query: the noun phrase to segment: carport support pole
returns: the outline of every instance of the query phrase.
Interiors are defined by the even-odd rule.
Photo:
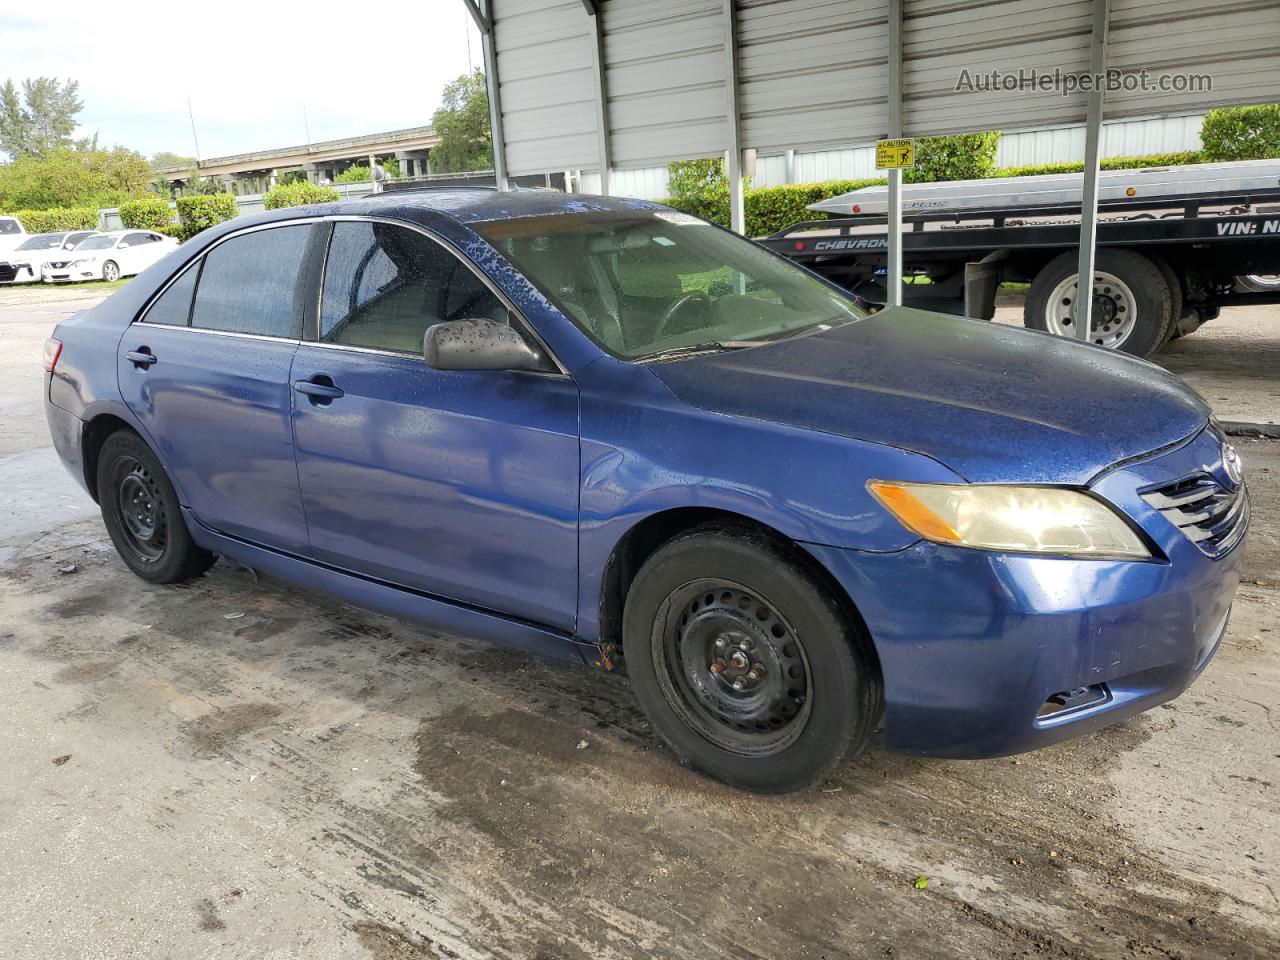
[[[611,192],[611,149],[608,110],[608,102],[605,69],[603,28],[598,4],[594,2],[586,3],[586,9],[591,25],[593,33],[592,51],[596,107],[595,120],[598,139],[601,195],[609,196]]]
[[[725,30],[724,42],[726,77],[726,120],[728,145],[726,159],[726,173],[729,195],[730,227],[735,233],[745,234],[745,202],[742,169],[742,155],[738,90],[738,51],[735,0],[723,0],[722,7]]]
[[[476,0],[464,0],[482,34],[482,49],[489,106],[495,181],[497,188],[504,191],[508,189],[505,147],[499,89],[499,81],[493,30],[493,0],[478,0],[479,7],[475,6]]]
[[[886,294],[886,307],[902,306],[903,248],[902,191],[902,169],[889,169],[888,174],[887,235]],[[900,138],[903,131],[902,102],[903,92],[902,43],[903,0],[890,0],[888,28],[888,86],[887,97],[889,138]]]
[[[1110,0],[1094,0],[1090,56],[1090,70],[1094,82],[1088,93],[1085,159],[1083,181],[1077,289],[1073,315],[1075,337],[1084,341],[1090,340],[1097,233],[1097,205],[1100,168],[1100,155],[1105,88],[1096,80],[1106,72]]]

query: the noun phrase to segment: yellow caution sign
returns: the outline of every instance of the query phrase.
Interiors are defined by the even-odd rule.
[[[876,169],[885,169],[908,168],[914,166],[915,143],[914,139],[885,139],[876,142]]]

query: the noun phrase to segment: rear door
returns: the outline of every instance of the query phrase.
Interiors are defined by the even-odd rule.
[[[122,338],[118,363],[119,384],[126,403],[138,418],[174,480],[183,504],[206,526],[241,539],[305,556],[307,545],[290,421],[290,366],[300,338],[308,301],[304,266],[314,223],[257,228],[222,240],[177,277]]]
[[[520,319],[467,262],[434,238],[401,225],[348,219],[335,222],[326,258],[317,340],[300,345],[292,367],[298,464],[313,556],[326,563],[439,596],[567,630],[574,627],[577,596],[578,392],[573,379],[558,371],[448,371],[429,368],[421,357],[425,328],[443,320],[484,318],[514,324],[528,337]]]

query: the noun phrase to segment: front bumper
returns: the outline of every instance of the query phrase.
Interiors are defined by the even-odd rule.
[[[886,748],[896,751],[946,757],[992,757],[1034,749],[1123,720],[1179,695],[1208,664],[1223,637],[1243,555],[1242,543],[1218,559],[1211,559],[1138,496],[1138,491],[1205,462],[1207,442],[1198,438],[1171,453],[1112,471],[1092,489],[1135,519],[1163,556],[1150,561],[1108,561],[1010,555],[921,543],[895,553],[875,554],[806,545],[844,587],[862,615],[879,656],[884,679]],[[1049,698],[1076,692],[1065,708]]]

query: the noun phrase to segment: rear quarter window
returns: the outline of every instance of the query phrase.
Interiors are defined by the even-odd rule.
[[[298,339],[302,334],[301,272],[312,225],[291,225],[260,230],[233,237],[219,244],[206,254],[195,296],[190,325],[201,329]]]
[[[143,322],[176,326],[187,326],[190,316],[192,299],[199,273],[199,262],[187,268],[165,291],[151,306],[143,318]]]

